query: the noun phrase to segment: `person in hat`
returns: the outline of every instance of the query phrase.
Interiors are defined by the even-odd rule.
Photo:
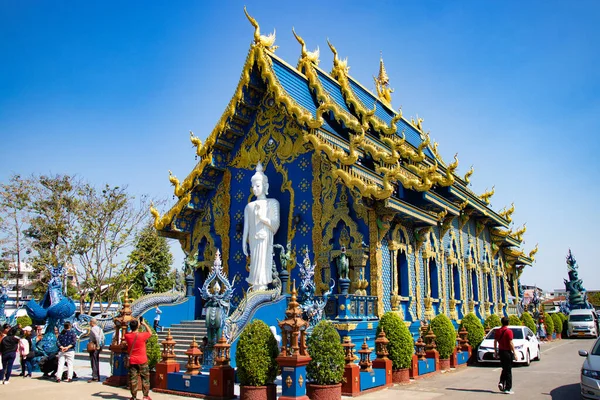
[[[27,326],[22,329],[23,333],[22,337],[19,342],[19,346],[18,351],[20,356],[21,362],[21,372],[20,376],[27,377],[32,377],[32,361],[34,357],[35,353],[33,349],[31,336],[32,332],[32,326]]]

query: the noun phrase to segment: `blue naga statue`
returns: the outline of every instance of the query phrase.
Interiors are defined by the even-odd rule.
[[[305,249],[305,255],[302,264],[298,263],[299,267],[299,273],[301,281],[298,291],[298,301],[310,325],[308,329],[309,333],[323,318],[324,309],[335,285],[334,279],[331,279],[331,283],[328,291],[326,291],[320,299],[314,296],[316,288],[314,281],[314,275],[316,264],[311,264],[308,246]]]
[[[592,307],[587,300],[586,291],[582,284],[582,280],[578,276],[578,267],[575,259],[572,254],[570,248],[566,260],[568,267],[569,282],[568,280],[564,279],[565,287],[568,293],[568,305],[570,309],[587,309]]]
[[[56,266],[50,266],[49,270],[51,278],[48,284],[48,288],[41,301],[30,300],[25,306],[27,312],[35,325],[46,325],[45,333],[41,343],[37,345],[37,349],[45,355],[57,354],[58,350],[56,343],[56,337],[54,333],[55,328],[60,328],[64,321],[72,319],[75,313],[76,306],[71,298],[65,296],[63,289],[63,284],[64,270],[63,265],[59,264]]]
[[[213,355],[212,349],[223,333],[223,328],[230,309],[230,303],[233,293],[233,285],[228,280],[222,269],[222,263],[220,251],[217,248],[215,259],[211,270],[203,285],[199,290],[202,297],[205,301],[206,315],[206,323],[208,334],[208,342],[203,350],[204,356],[203,366],[212,367]]]

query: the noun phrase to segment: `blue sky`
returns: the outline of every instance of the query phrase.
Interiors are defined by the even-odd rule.
[[[173,200],[167,170],[183,179],[196,163],[188,131],[204,138],[211,132],[235,90],[254,31],[242,12],[245,3],[264,33],[277,29],[278,55],[294,66],[301,51],[291,32],[293,26],[310,48],[321,47],[321,68],[331,70],[332,57],[325,40],[329,37],[342,57],[348,57],[351,75],[373,91],[372,76],[376,74],[381,50],[394,92],[392,102],[408,117],[419,114],[445,160],[459,152],[461,174],[473,165],[472,189],[478,194],[495,185],[492,207],[497,210],[515,201],[515,228],[527,222],[524,247],[527,252],[539,242],[540,249],[534,267],[525,271],[522,282],[548,289],[561,288],[566,274],[565,256],[569,247],[574,251],[586,289],[600,289],[595,246],[600,219],[597,211],[600,139],[600,45],[600,3],[593,1],[516,1],[494,2],[470,1],[348,1],[344,2],[234,1],[119,2],[115,1],[0,1],[0,182],[13,173],[75,173],[95,184],[129,185],[132,192]],[[183,261],[180,250],[176,251],[177,263]]]

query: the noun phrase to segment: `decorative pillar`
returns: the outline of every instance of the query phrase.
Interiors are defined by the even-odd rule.
[[[306,367],[311,359],[307,351],[306,340],[306,330],[309,326],[308,322],[302,319],[302,311],[297,300],[297,293],[294,281],[291,298],[286,311],[286,319],[278,323],[282,333],[281,351],[276,360],[281,368],[282,372],[282,396],[279,397],[280,400],[308,400],[306,393]]]
[[[429,326],[429,331],[425,337],[426,343],[425,350],[426,358],[434,359],[435,367],[434,371],[440,371],[439,360],[439,353],[436,348],[437,348],[435,341],[436,336]]]
[[[113,367],[111,376],[103,382],[103,384],[113,386],[123,386],[127,384],[128,378],[128,372],[124,361],[128,354],[128,348],[124,336],[127,331],[128,323],[134,318],[131,316],[132,312],[130,306],[130,301],[127,290],[125,294],[124,302],[118,316],[113,319],[115,326],[115,332],[113,336],[113,339],[109,348],[111,352],[112,363]]]
[[[344,378],[342,384],[342,395],[347,396],[357,396],[360,392],[360,368],[354,361],[358,358],[354,353],[355,344],[351,340],[350,335],[343,338],[343,345],[345,356],[345,361]]]
[[[194,336],[189,348],[185,353],[188,357],[188,361],[186,365],[186,374],[191,375],[199,375],[201,368],[201,363],[200,361],[202,356],[202,352],[199,348]]]
[[[380,369],[385,369],[385,386],[392,386],[392,369],[393,363],[388,357],[389,354],[387,348],[389,341],[386,336],[384,331],[382,330],[375,341],[377,358],[372,362],[373,368]]]
[[[166,339],[161,342],[163,349],[161,354],[162,358],[160,362],[156,364],[155,368],[156,370],[156,387],[165,390],[167,389],[167,377],[168,373],[180,371],[180,366],[176,359],[174,348],[176,343],[171,336],[170,328],[169,330]]]
[[[223,334],[214,347],[215,351],[215,355],[214,359],[215,365],[209,370],[209,396],[217,398],[228,399],[232,399],[236,397],[234,394],[234,386],[235,381],[234,377],[235,373],[234,369],[230,365],[230,345]]]
[[[370,359],[371,351],[371,350],[368,345],[365,338],[360,350],[358,352],[360,355],[359,367],[361,372],[371,372],[372,370],[372,363]]]

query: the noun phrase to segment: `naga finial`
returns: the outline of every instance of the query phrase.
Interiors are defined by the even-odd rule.
[[[329,40],[328,38],[327,41],[328,45],[334,56],[334,61],[333,59],[334,66],[334,70],[339,70],[347,74],[349,70],[349,68],[347,65],[347,58],[343,60],[339,60],[338,53],[336,49]]]
[[[448,209],[446,208],[437,214],[437,218],[438,222],[442,222],[448,213]]]
[[[448,173],[454,173],[454,172],[457,168],[459,164],[458,153],[455,153],[454,158],[454,162],[448,165],[447,169]]]
[[[195,136],[191,130],[190,133],[190,140],[194,147],[196,147],[196,152],[198,156],[202,147],[202,143],[201,139]]]
[[[155,208],[153,202],[151,202],[149,210],[150,210],[150,212],[154,218],[154,226],[157,230],[158,228],[158,224],[160,220],[160,215],[159,211]]]
[[[465,174],[463,179],[468,185],[470,182],[470,178],[474,172],[474,168],[472,164],[470,168]]]
[[[423,133],[422,124],[424,121],[424,119],[423,118],[419,118],[417,113],[417,118],[416,122],[411,116],[411,124],[417,129]]]
[[[174,176],[170,170],[169,171],[169,180],[174,187],[175,187],[174,191],[177,196],[180,190],[180,183],[179,179]]]
[[[536,246],[531,250],[529,254],[529,259],[530,257],[533,261],[535,259],[534,257],[535,255],[538,251],[538,247],[539,243],[536,243]]]
[[[514,213],[515,209],[514,203],[515,202],[511,203],[511,207],[507,209],[502,210],[499,214],[501,216],[506,219],[510,224],[512,221],[511,215]]]
[[[526,223],[524,223],[522,227],[515,232],[514,232],[513,236],[518,240],[521,241],[522,239],[523,234],[526,232]]]
[[[254,34],[254,44],[259,45],[273,52],[276,50],[277,46],[274,46],[276,36],[275,31],[267,36],[260,34],[260,28],[258,22],[252,17],[248,13],[244,5],[244,12],[247,18],[255,29]]]
[[[312,62],[316,65],[318,65],[320,60],[319,61],[320,52],[319,48],[312,52],[307,51],[306,47],[305,42],[302,37],[301,37],[296,33],[294,28],[292,28],[292,31],[296,39],[301,45],[302,46],[301,51],[301,59],[306,59]]]
[[[490,191],[487,191],[478,197],[486,203],[486,205],[489,205],[490,203],[489,199],[494,195],[495,191],[495,184]]]

